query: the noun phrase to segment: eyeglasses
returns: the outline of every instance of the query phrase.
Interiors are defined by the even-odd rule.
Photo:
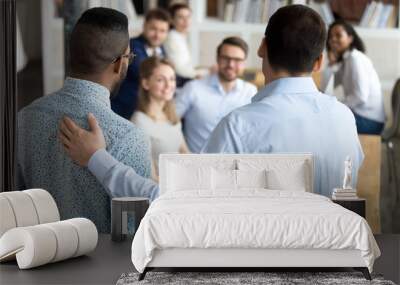
[[[245,61],[245,59],[232,57],[227,56],[223,55],[221,55],[220,54],[219,59],[222,61],[226,63],[227,63],[231,61],[232,61],[236,64],[237,64],[241,63]]]
[[[126,57],[127,59],[128,57],[128,64],[130,65],[133,61],[136,56],[136,54],[132,52],[128,53],[130,54],[125,54],[121,55],[118,57],[114,59],[112,63],[114,63],[121,59],[122,58]]]

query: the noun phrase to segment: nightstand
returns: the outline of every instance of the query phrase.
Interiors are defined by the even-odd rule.
[[[356,198],[358,199],[346,200],[340,200],[332,199],[333,202],[338,204],[347,209],[352,211],[365,218],[366,214],[366,199],[360,198]]]

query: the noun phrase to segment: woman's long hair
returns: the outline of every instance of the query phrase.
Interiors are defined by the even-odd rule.
[[[350,50],[356,49],[364,53],[365,53],[366,49],[364,43],[356,32],[354,28],[347,22],[341,19],[338,19],[333,22],[329,27],[328,32],[328,38],[326,43],[326,47],[329,52],[330,50],[329,43],[329,39],[330,33],[333,27],[339,25],[343,27],[348,35],[352,36],[353,40],[351,44],[350,45]]]
[[[144,79],[149,79],[153,73],[154,70],[160,66],[165,65],[170,66],[174,71],[174,67],[172,63],[166,59],[161,58],[153,56],[146,59],[141,63],[140,68],[140,84],[143,78]],[[138,110],[148,115],[148,108],[150,104],[150,96],[149,92],[142,87],[141,83],[140,86],[138,102]],[[173,101],[174,100],[166,101],[163,111],[169,121],[174,125],[180,121],[176,113],[175,105]]]

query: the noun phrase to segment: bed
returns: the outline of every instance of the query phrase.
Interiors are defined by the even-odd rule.
[[[141,273],[138,279],[143,279],[147,271],[156,268],[182,268],[186,267],[203,268],[236,268],[242,272],[249,268],[294,267],[350,267],[361,270],[366,278],[370,280],[374,261],[380,254],[379,248],[365,219],[333,202],[328,198],[313,193],[313,178],[314,168],[312,154],[255,154],[251,155],[235,154],[162,154],[160,158],[160,197],[153,202],[139,226],[132,244],[132,261],[136,269]]]

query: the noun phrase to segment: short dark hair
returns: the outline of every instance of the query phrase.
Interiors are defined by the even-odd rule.
[[[351,50],[355,48],[356,49],[364,53],[365,53],[366,50],[364,42],[361,39],[353,27],[347,22],[341,19],[337,19],[339,20],[336,20],[329,26],[328,31],[328,39],[326,43],[326,46],[328,51],[330,50],[329,43],[329,39],[330,33],[333,27],[338,26],[342,26],[348,35],[353,37],[353,40],[350,46]]]
[[[225,45],[232,45],[241,48],[245,54],[246,58],[248,54],[248,46],[246,42],[242,39],[239,37],[232,36],[232,37],[225,38],[218,46],[217,49],[217,56],[219,56],[222,48]]]
[[[184,3],[175,3],[177,4],[172,4],[169,8],[168,10],[172,18],[174,18],[176,13],[178,12],[176,11],[183,9],[187,9],[191,11],[191,9],[188,4]]]
[[[292,74],[311,72],[314,64],[323,51],[326,40],[326,28],[324,22],[317,12],[303,5],[290,5],[278,9],[271,17],[265,31],[265,38],[267,45],[268,59],[272,68],[276,70],[285,70]]]
[[[124,14],[115,10],[107,8],[97,7],[85,11],[80,17],[71,34],[70,39],[70,68],[73,73],[84,74],[99,73],[105,70],[109,64],[123,54],[129,45],[128,20]]]
[[[167,22],[169,25],[171,21],[171,19],[169,13],[165,10],[161,8],[155,8],[148,11],[145,16],[145,22],[148,22],[152,20],[157,20]]]

